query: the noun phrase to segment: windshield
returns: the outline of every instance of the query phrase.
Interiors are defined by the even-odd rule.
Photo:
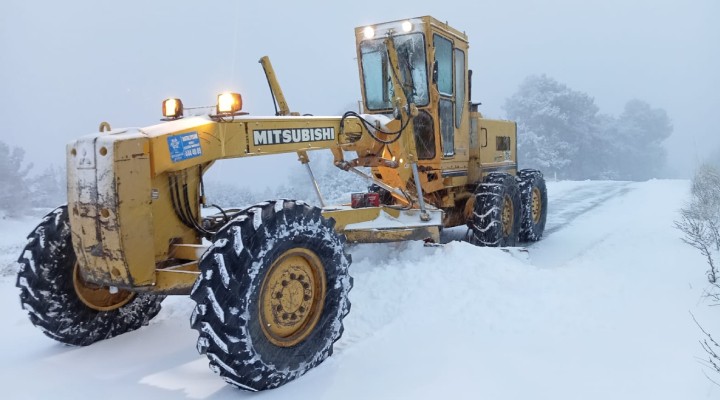
[[[390,75],[391,71],[388,61],[387,49],[384,43],[384,38],[361,42],[361,48],[362,66],[367,107],[370,110],[382,110],[392,108],[392,100],[395,96]],[[419,106],[424,106],[428,104],[428,88],[424,36],[420,32],[392,37],[398,54],[398,61],[401,74],[400,80],[403,85],[405,94],[409,101]]]

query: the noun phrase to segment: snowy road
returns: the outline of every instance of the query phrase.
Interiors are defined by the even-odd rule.
[[[586,181],[582,182],[564,182],[552,183],[551,189],[552,201],[549,210],[545,233],[545,237],[549,236],[567,226],[578,217],[601,205],[608,200],[614,197],[623,195],[632,190],[630,182],[600,181]]]
[[[279,389],[252,395],[233,389],[208,370],[206,358],[194,351],[196,332],[189,329],[188,318],[193,305],[188,298],[166,299],[162,313],[146,328],[84,348],[71,348],[56,344],[32,327],[19,307],[12,277],[0,279],[0,300],[5,323],[0,344],[0,381],[5,399],[81,398],[228,399],[255,397],[317,399],[417,398],[500,399],[699,399],[720,397],[720,389],[704,377],[698,340],[701,334],[690,318],[690,311],[711,331],[720,332],[720,322],[701,297],[705,283],[703,258],[680,240],[672,224],[689,188],[686,181],[637,182],[551,182],[547,238],[530,247],[529,260],[521,260],[496,249],[480,248],[454,241],[441,248],[424,248],[419,242],[351,247],[355,287],[351,293],[352,311],[345,321],[345,335],[336,345],[335,355],[302,378]],[[18,224],[2,226],[0,233],[9,247],[24,243],[22,237],[11,243],[18,231]]]
[[[630,182],[614,181],[582,181],[580,182],[554,182],[548,183],[549,189],[549,208],[544,236],[545,238],[569,225],[574,219],[600,205],[611,198],[625,194],[632,189]],[[454,241],[463,241],[467,234],[467,228],[462,226],[443,230],[441,237],[441,243],[447,243]],[[524,244],[529,247],[534,244]]]

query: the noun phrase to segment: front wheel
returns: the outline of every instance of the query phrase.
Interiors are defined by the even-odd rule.
[[[351,260],[344,250],[345,237],[334,232],[334,220],[322,217],[319,209],[300,202],[279,200],[260,204],[238,215],[218,232],[200,262],[201,275],[192,291],[191,298],[197,302],[190,324],[199,334],[197,349],[209,357],[211,369],[232,385],[245,390],[256,391],[278,387],[300,376],[323,361],[332,354],[334,343],[343,333],[342,319],[348,314],[350,307],[348,295],[353,283],[348,271]]]
[[[136,293],[123,290],[112,291],[108,288],[87,283],[83,281],[72,245],[68,215],[66,206],[61,206],[47,215],[28,237],[28,242],[19,259],[20,267],[18,272],[16,285],[20,290],[20,298],[22,306],[28,313],[30,321],[48,336],[60,342],[71,345],[84,346],[134,330],[146,325],[160,310],[163,297]]]

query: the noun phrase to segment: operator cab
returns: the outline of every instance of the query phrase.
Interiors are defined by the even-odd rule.
[[[464,113],[468,112],[466,55],[468,47],[466,35],[431,17],[427,16],[407,20],[384,23],[355,29],[364,109],[368,113],[393,114],[396,108],[403,104],[395,104],[398,97],[392,84],[392,68],[386,40],[391,40],[397,54],[397,60],[400,76],[395,78],[400,81],[404,96],[410,103],[414,103],[420,112],[412,121],[418,157],[422,164],[438,167],[442,160],[467,161],[467,151],[459,155],[454,142],[463,143],[461,138],[456,138],[456,132],[468,132],[463,119]],[[436,131],[441,132],[440,143],[436,143]]]

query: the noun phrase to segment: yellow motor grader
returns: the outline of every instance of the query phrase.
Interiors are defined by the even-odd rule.
[[[472,73],[468,69],[468,36],[429,16],[355,28],[357,55],[362,92],[362,113],[350,111],[341,116],[309,116],[290,111],[267,56],[260,59],[277,109],[275,116],[253,116],[243,112],[240,94],[222,93],[210,115],[186,117],[180,98],[163,101],[164,122],[150,127],[113,130],[104,122],[99,132],[81,138],[67,146],[68,202],[47,215],[29,236],[28,243],[19,259],[18,285],[22,304],[32,322],[48,336],[63,343],[83,346],[136,329],[157,315],[165,295],[188,294],[196,302],[190,326],[198,331],[197,350],[208,357],[210,367],[231,385],[253,391],[278,387],[300,376],[326,359],[343,332],[343,319],[350,310],[348,295],[353,283],[348,271],[351,260],[345,248],[347,242],[438,241],[443,228],[468,225],[468,241],[482,246],[509,246],[542,238],[548,201],[543,176],[538,170],[518,170],[516,123],[483,118],[470,98]],[[207,213],[202,177],[217,160],[295,152],[309,172],[319,197],[317,207],[295,200],[270,200],[242,209],[218,209],[217,214]],[[309,165],[310,151],[330,149],[336,167],[365,178],[370,186],[366,193],[354,193],[349,204],[329,205],[324,202]],[[239,179],[252,171],[238,171]]]

